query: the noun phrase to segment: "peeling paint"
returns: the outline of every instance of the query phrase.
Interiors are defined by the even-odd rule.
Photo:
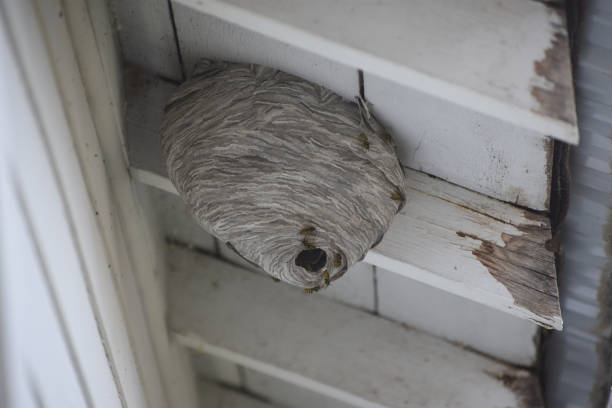
[[[545,52],[544,58],[534,62],[534,70],[537,76],[543,79],[543,82],[532,86],[531,93],[538,102],[539,107],[533,108],[535,112],[561,120],[575,126],[577,122],[572,77],[572,73],[568,39],[564,25],[551,22],[554,35],[549,48]],[[549,8],[549,12],[558,14],[558,19],[565,22],[565,14],[560,10]]]
[[[556,277],[554,253],[546,249],[546,243],[550,240],[551,232],[548,226],[541,227],[530,225],[523,225],[516,228],[521,232],[517,235],[502,233],[503,246],[490,241],[482,239],[476,235],[458,231],[456,235],[482,241],[480,246],[471,252],[498,282],[502,284],[510,292],[516,305],[521,306],[540,316],[550,319],[561,315]],[[544,217],[532,213],[531,216],[539,219]]]

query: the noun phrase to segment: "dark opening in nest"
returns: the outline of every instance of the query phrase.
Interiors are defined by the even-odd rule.
[[[327,257],[326,252],[318,248],[310,250],[304,250],[299,253],[295,260],[295,264],[305,269],[310,272],[317,273],[326,265],[327,261]]]

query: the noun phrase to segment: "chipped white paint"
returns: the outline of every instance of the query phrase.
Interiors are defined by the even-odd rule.
[[[392,225],[380,245],[369,252],[365,261],[415,279],[430,283],[437,281],[436,286],[447,286],[448,291],[481,291],[488,298],[493,297],[507,300],[511,304],[513,298],[504,285],[496,280],[471,252],[480,247],[481,241],[470,238],[462,239],[457,236],[457,231],[475,232],[483,239],[494,242],[500,246],[505,246],[501,233],[521,234],[513,225],[490,222],[485,215],[467,211],[443,200],[415,191],[409,191],[405,208],[396,217]],[[484,229],[482,223],[488,226]]]
[[[466,0],[453,3],[452,7],[445,1],[420,0],[408,2],[400,0],[356,4],[348,0],[293,2],[232,0],[174,0],[178,3],[261,34],[377,75],[448,101],[462,105],[486,115],[572,143],[578,143],[578,133],[575,124],[556,118],[558,112],[539,113],[541,106],[532,93],[532,86],[542,84],[542,80],[534,70],[534,63],[543,60],[563,22],[559,13],[538,2],[505,0],[493,3],[487,0]],[[567,98],[573,100],[571,77],[564,77],[559,81],[569,89]]]
[[[306,295],[290,286],[276,286],[263,276],[249,273],[222,262],[187,250],[173,249],[170,257],[173,270],[170,280],[170,323],[178,339],[186,346],[198,351],[209,353],[357,407],[441,406],[460,407],[518,407],[517,396],[493,376],[502,372],[524,375],[507,366],[426,335],[343,305]]]
[[[532,225],[543,227],[542,222],[530,219],[524,211],[465,189],[426,176],[414,171],[407,171],[409,190],[405,207],[395,218],[393,223],[380,245],[369,252],[364,261],[456,294],[535,322],[559,329],[563,326],[558,310],[556,314],[538,316],[526,308],[517,304],[507,288],[497,280],[473,253],[486,239],[501,247],[506,246],[502,235],[523,236],[517,226]],[[527,282],[522,282],[527,288],[532,285]],[[468,235],[463,237],[459,236],[460,232]],[[470,238],[471,234],[481,239]],[[487,207],[488,211],[478,212]],[[534,274],[534,282],[539,278]]]

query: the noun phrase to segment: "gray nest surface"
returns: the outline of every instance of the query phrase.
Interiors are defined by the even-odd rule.
[[[367,104],[358,97],[355,102],[347,101],[330,90],[295,76],[271,68],[250,64],[201,61],[191,79],[180,86],[167,104],[161,135],[162,148],[170,179],[202,227],[224,242],[247,260],[260,267],[273,277],[294,285],[315,290],[342,276],[349,266],[363,259],[368,250],[379,242],[404,202],[406,193],[404,175],[391,137],[369,112]]]

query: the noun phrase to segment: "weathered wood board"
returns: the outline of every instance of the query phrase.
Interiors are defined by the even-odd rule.
[[[551,239],[549,220],[545,217],[495,200],[409,169],[406,173],[409,190],[406,206],[397,216],[380,245],[369,252],[365,261],[456,294],[533,321],[545,327],[561,329],[562,323],[556,279],[556,270],[553,252],[547,249],[547,241]]]
[[[525,371],[515,369],[435,338],[351,308],[319,298],[312,297],[284,284],[272,285],[267,278],[247,272],[191,251],[176,248],[170,250],[170,264],[169,319],[174,335],[184,345],[197,351],[215,355],[246,367],[358,407],[400,407],[411,406],[434,407],[542,407],[536,377]]]
[[[196,11],[207,14],[338,62],[354,67],[481,113],[570,143],[577,143],[578,137],[569,51],[563,13],[540,2],[504,0],[493,3],[487,0],[464,0],[450,4],[443,0],[417,0],[413,1],[387,0],[355,4],[352,0],[321,0],[280,2],[272,0],[253,2],[245,0],[175,0],[173,4],[182,4]]]

